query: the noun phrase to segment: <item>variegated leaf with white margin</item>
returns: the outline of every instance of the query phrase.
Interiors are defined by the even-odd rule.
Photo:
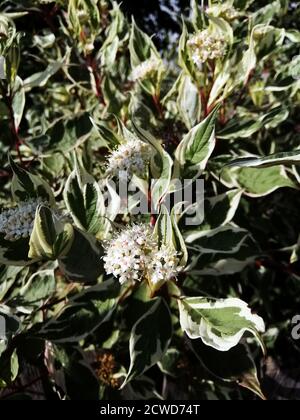
[[[13,91],[13,96],[12,105],[14,117],[14,123],[17,131],[21,122],[25,105],[25,92],[24,85],[22,79],[18,76],[17,75],[14,82]]]
[[[77,294],[69,300],[68,305],[64,307],[58,315],[54,318],[53,317],[43,324],[38,332],[34,332],[36,336],[49,339],[54,342],[62,342],[67,343],[78,342],[91,334],[103,323],[109,319],[116,306],[120,289],[120,285],[113,278],[91,287],[86,288],[82,292]]]
[[[66,183],[64,191],[64,198],[67,206],[77,227],[97,236],[98,233],[104,229],[104,222],[105,208],[103,195],[100,187],[94,178],[94,177],[87,173],[85,169],[80,165],[76,158],[75,161],[75,168],[70,175]]]
[[[237,64],[236,69],[236,73],[232,84],[228,90],[231,91],[238,85],[242,83],[246,85],[249,79],[251,73],[255,67],[257,62],[257,59],[255,51],[255,32],[260,25],[258,25],[253,28],[250,36],[248,49],[244,52],[241,61]],[[230,79],[229,82],[230,84]]]
[[[180,264],[183,268],[186,265],[187,253],[183,239],[177,226],[176,220],[172,214],[170,215],[168,210],[163,204],[160,209],[160,213],[158,217],[154,228],[153,235],[156,239],[158,243],[159,248],[165,246],[174,252],[175,250],[178,254],[178,258],[181,258]],[[154,283],[150,281],[148,282],[148,286],[151,292],[152,297],[158,289],[159,290],[166,280],[161,280]]]
[[[215,135],[215,122],[218,110],[217,106],[204,120],[189,131],[183,138],[179,144],[175,152],[174,178],[178,177],[185,172],[196,171],[199,176],[205,169],[207,162],[215,147],[216,142]]]
[[[182,33],[179,40],[178,51],[178,63],[180,67],[184,70],[184,73],[188,75],[193,79],[195,75],[195,65],[192,60],[187,47],[187,43],[189,35],[187,29],[184,19],[182,19]]]
[[[224,167],[220,175],[220,181],[228,187],[237,187],[243,189],[243,194],[244,194],[250,197],[261,197],[270,194],[280,188],[285,187],[296,188],[295,184],[288,176],[285,169],[281,164],[276,166],[259,168],[237,167]]]
[[[160,56],[151,38],[137,26],[134,19],[132,19],[131,31],[130,36],[129,44],[130,58],[132,69],[148,59],[153,55],[160,59]]]
[[[187,232],[184,236],[187,244],[194,243],[192,248],[202,253],[213,253],[232,254],[237,252],[247,238],[250,233],[245,229],[233,226],[219,226],[221,227],[208,231],[196,231],[191,233]]]
[[[186,245],[184,239],[180,230],[178,226],[178,220],[179,222],[181,216],[178,212],[178,209],[180,209],[182,203],[177,203],[173,208],[171,212],[171,218],[173,229],[173,235],[174,239],[175,247],[181,257],[180,262],[180,266],[185,267],[187,263],[188,259],[188,253]]]
[[[172,247],[174,250],[173,235],[173,228],[171,218],[169,213],[167,209],[163,204],[161,207],[160,213],[158,217],[155,225],[153,234],[157,237],[158,242],[159,246],[164,245]]]
[[[24,81],[24,85],[25,91],[30,91],[32,88],[37,87],[41,87],[45,86],[49,79],[63,67],[67,60],[70,54],[70,49],[68,48],[66,53],[64,57],[59,60],[50,63],[44,71],[38,72],[33,74],[26,79]]]
[[[238,273],[244,270],[248,266],[254,263],[256,258],[257,257],[253,256],[243,260],[239,260],[235,258],[222,258],[212,262],[208,264],[208,266],[198,270],[193,270],[193,274],[200,276],[204,275],[209,276],[217,276],[217,277],[226,275],[230,275]]]
[[[189,130],[195,126],[200,118],[201,112],[201,103],[198,90],[196,86],[188,75],[182,75],[178,89],[177,104],[178,109],[181,117],[186,126]]]
[[[143,141],[150,144],[157,152],[153,158],[151,164],[151,175],[158,178],[153,180],[151,187],[151,195],[152,205],[155,211],[157,209],[160,203],[168,192],[171,180],[172,174],[173,161],[171,157],[163,148],[160,142],[151,135],[151,134],[135,124],[133,120],[132,124],[135,132],[138,137]]]
[[[251,156],[247,157],[247,156],[234,160],[227,164],[226,167],[249,167],[251,168],[258,167],[262,168],[279,165],[283,165],[300,164],[300,149],[288,152],[280,152],[276,153],[266,156],[261,157]]]
[[[102,123],[98,122],[96,123],[92,117],[89,117],[91,123],[95,133],[97,133],[100,142],[102,143],[103,147],[105,147],[109,149],[114,149],[114,148],[119,146],[122,142],[122,138],[121,138],[114,132],[112,130]]]
[[[11,168],[13,172],[13,177],[11,186],[12,196],[15,201],[21,201],[26,200],[30,198],[39,198],[45,200],[51,206],[55,206],[55,199],[52,191],[49,185],[40,177],[32,174],[28,172],[16,164],[9,155],[9,161]]]
[[[217,350],[204,344],[201,339],[196,340],[188,340],[187,343],[197,358],[210,374],[223,381],[230,382],[246,388],[255,393],[261,399],[265,400],[266,398],[262,392],[255,362],[251,354],[249,346],[244,342],[239,343],[239,344],[226,352],[220,352]]]
[[[104,225],[103,238],[106,238],[111,226],[111,224],[115,219],[119,212],[121,207],[121,199],[120,197],[115,190],[115,189],[111,184],[111,180],[107,179],[106,182],[106,186],[108,191],[109,201],[108,207],[106,209],[106,215]]]
[[[132,133],[126,126],[120,118],[117,117],[119,116],[115,116],[116,122],[117,120],[118,132],[118,137],[124,142],[136,141],[138,139],[136,134]]]
[[[216,77],[209,95],[208,106],[210,107],[214,104],[218,103],[223,100],[226,90],[224,90],[224,87],[227,83],[230,78],[232,68],[232,64],[230,60],[226,60]]]
[[[48,259],[53,260],[63,255],[68,252],[72,244],[74,237],[74,231],[72,225],[69,223],[65,223],[48,207],[44,205],[39,205],[37,208],[33,229],[30,237],[29,244],[30,247],[28,257],[34,259]]]
[[[251,236],[248,236],[237,252],[233,254],[219,253],[199,253],[193,256],[192,260],[187,269],[191,274],[191,275],[196,277],[205,275],[206,276],[221,276],[234,274],[243,271],[248,265],[253,265],[257,257],[261,253]]]
[[[246,85],[252,72],[255,68],[257,61],[255,50],[255,32],[260,25],[257,25],[252,29],[247,50],[244,52],[240,61],[236,62],[236,57],[234,56],[233,60],[228,60],[225,62],[223,70],[220,72],[215,81],[210,94],[208,104],[210,106],[221,103],[226,98],[240,85]]]
[[[210,14],[206,14],[210,22],[210,25],[213,30],[213,32],[223,37],[230,46],[232,45],[234,40],[233,37],[233,30],[230,24],[224,19],[223,18],[214,16]]]
[[[238,189],[234,189],[226,192],[226,193],[207,198],[205,201],[205,213],[209,222],[210,227],[214,228],[218,226],[222,226],[230,222],[233,218],[239,205],[242,194],[242,190]]]
[[[74,228],[74,237],[68,252],[64,252],[58,259],[60,269],[63,274],[71,280],[74,281],[92,284],[96,282],[104,272],[103,264],[104,266],[103,258],[104,252],[100,241],[97,241],[94,236],[75,227]]]
[[[204,343],[220,351],[227,351],[238,344],[244,334],[248,331],[256,337],[263,348],[264,346],[259,335],[265,331],[265,327],[263,319],[257,315],[252,313],[246,302],[236,298],[221,299],[217,300],[200,297],[188,297],[178,300],[180,315],[180,323],[182,328],[191,339],[196,339],[201,338]]]
[[[250,116],[246,114],[245,116],[234,117],[226,124],[225,128],[217,132],[218,138],[229,140],[243,138],[248,138],[250,137],[264,127],[266,129],[270,128],[274,128],[287,119],[289,115],[289,110],[284,106],[280,105],[273,108],[266,113],[253,115]]]
[[[200,231],[210,231],[210,230],[227,224],[232,221],[238,207],[243,191],[240,189],[234,189],[222,194],[213,197],[209,197],[204,199],[204,206],[202,200],[198,201],[187,208],[186,211],[189,211],[190,208],[197,209],[203,213],[202,219],[204,218],[203,222],[194,229],[188,230],[188,235],[196,233]]]
[[[150,308],[135,324],[132,329],[129,343],[130,359],[130,366],[125,380],[122,386],[122,388],[130,381],[136,377],[141,375],[159,361],[168,349],[172,336],[173,330],[171,316],[168,306],[163,298],[157,298],[153,300],[152,299]]]
[[[30,305],[28,306],[40,305],[41,301],[51,296],[55,292],[56,288],[56,281],[54,272],[57,267],[57,261],[51,262],[44,268],[32,274],[23,286],[21,287],[19,292],[20,298],[17,299],[18,306],[18,310],[23,311],[20,309],[20,305],[25,306]],[[28,313],[27,308],[26,308],[24,313]]]
[[[155,46],[151,38],[138,27],[135,22],[132,17],[132,22],[129,43],[130,61],[132,70],[133,70],[148,60],[151,59],[155,60],[156,64],[155,69],[155,77],[146,77],[138,81],[141,86],[148,94],[153,96],[158,94],[160,90],[160,85],[162,77],[164,71],[164,67],[163,62],[158,51]]]

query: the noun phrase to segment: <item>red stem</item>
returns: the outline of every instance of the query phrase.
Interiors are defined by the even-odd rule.
[[[98,74],[95,61],[91,56],[87,56],[86,60],[87,66],[91,68],[94,79],[95,80],[96,94],[97,97],[104,106],[106,105],[101,86],[102,79],[100,75]]]
[[[6,99],[6,103],[9,111],[11,131],[14,138],[14,146],[16,150],[21,164],[23,163],[22,157],[20,151],[20,146],[23,142],[18,133],[18,127],[16,127],[14,116],[14,113],[12,105],[12,101],[13,99],[11,93],[10,94]]]
[[[155,94],[155,95],[152,96],[153,101],[156,109],[158,113],[160,118],[162,119],[164,118],[164,114],[162,106],[160,102],[159,96]]]
[[[148,192],[148,207],[150,210],[150,224],[153,228],[154,227],[156,222],[156,218],[155,214],[152,214],[152,199],[151,188],[151,184]]]

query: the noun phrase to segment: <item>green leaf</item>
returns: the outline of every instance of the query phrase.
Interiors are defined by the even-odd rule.
[[[3,301],[7,292],[9,292],[9,291],[12,286],[17,280],[20,274],[22,276],[21,272],[26,273],[25,276],[27,273],[27,269],[22,270],[24,269],[22,267],[10,266],[0,266],[0,301]]]
[[[179,41],[178,54],[179,55],[178,62],[179,66],[183,69],[186,74],[190,76],[193,81],[195,78],[195,67],[191,59],[188,49],[187,45],[188,37],[188,33],[186,25],[183,19],[182,22],[182,33]]]
[[[122,386],[122,388],[130,381],[136,377],[141,375],[160,360],[165,353],[169,345],[172,335],[172,324],[170,312],[166,303],[162,298],[157,298],[150,303],[152,303],[150,308],[136,323],[133,328],[131,333],[129,346],[130,352],[130,367],[126,378]]]
[[[283,166],[275,166],[277,167],[261,168],[243,168],[239,171],[238,178],[238,182],[242,189],[243,187],[246,194],[253,197],[259,197],[267,195],[273,192],[279,188],[286,187],[296,188],[295,184],[289,179],[285,171]]]
[[[175,245],[175,249],[179,252],[179,254],[181,257],[180,261],[180,265],[181,267],[185,267],[187,263],[188,259],[188,253],[184,238],[178,226],[178,221],[180,217],[180,214],[177,214],[177,208],[178,207],[174,206],[171,212],[171,218],[173,230],[173,240]]]
[[[172,176],[172,171],[173,161],[171,157],[163,148],[160,142],[153,137],[149,132],[138,126],[133,122],[132,122],[134,130],[137,136],[143,141],[153,146],[157,153],[152,162],[151,171],[154,172],[153,167],[156,166],[155,172],[158,169],[158,178],[153,181],[151,187],[151,197],[152,203],[154,210],[157,210],[160,204],[167,193],[168,192]],[[158,161],[158,165],[155,161],[156,157]],[[156,174],[152,173],[153,177]]]
[[[20,297],[21,298],[17,297],[17,303],[20,305],[39,305],[42,300],[50,297],[55,291],[56,287],[56,283],[54,273],[54,269],[46,269],[38,271],[31,276],[26,284],[21,288],[20,293]]]
[[[21,122],[25,105],[25,92],[23,83],[22,79],[18,76],[16,76],[16,78],[14,82],[13,92],[12,109],[13,107],[14,121],[15,127],[18,131],[19,126]]]
[[[228,382],[236,383],[243,387],[247,388],[263,399],[265,398],[261,390],[260,384],[258,379],[256,366],[247,346],[243,344],[239,344],[226,352],[220,352],[211,347],[204,345],[201,340],[190,340],[189,345],[201,363],[214,378]]]
[[[211,27],[213,28],[213,32],[217,33],[221,36],[225,38],[227,42],[230,46],[233,44],[234,39],[233,34],[233,30],[230,24],[224,19],[220,17],[216,17],[209,14],[207,14],[207,16],[210,22]]]
[[[52,191],[49,185],[43,180],[39,176],[31,174],[16,164],[13,160],[11,156],[9,156],[9,161],[11,168],[13,172],[13,177],[11,187],[13,197],[15,201],[26,200],[30,198],[41,198],[47,201],[51,207],[55,205],[55,199]]]
[[[112,149],[120,145],[122,139],[105,125],[101,122],[95,123],[93,119],[91,117],[90,119],[92,124],[99,136],[101,140],[102,140],[106,147]]]
[[[187,75],[183,75],[181,78],[181,82],[178,89],[177,106],[182,119],[188,129],[192,129],[200,118],[201,114],[201,103],[198,89],[192,81],[192,79]]]
[[[230,275],[241,272],[247,267],[254,266],[255,261],[261,252],[252,238],[248,236],[236,253],[231,254],[221,253],[211,254],[213,253],[198,254],[197,258],[194,260],[189,268],[194,276],[214,276],[218,277],[223,276]]]
[[[287,152],[281,152],[272,154],[268,156],[260,157],[245,157],[234,160],[224,166],[231,167],[248,167],[253,168],[258,167],[262,168],[274,166],[278,165],[282,165],[300,164],[300,149],[295,151]]]
[[[225,127],[225,128],[217,133],[218,138],[230,140],[241,138],[247,138],[251,136],[262,128],[274,128],[284,121],[288,118],[289,112],[285,107],[280,105],[272,109],[267,113],[260,116],[251,115],[243,117],[239,116],[238,118],[232,118],[229,122]]]
[[[177,366],[178,366],[181,356],[181,355],[180,351],[175,348],[169,348],[165,354],[162,358],[158,363],[158,366],[163,373],[168,375],[172,377],[177,377],[179,374]]]
[[[210,231],[202,231],[188,232],[184,235],[186,243],[193,243],[193,248],[197,250],[202,253],[213,253],[232,254],[237,252],[240,248],[246,239],[249,233],[247,230],[240,228],[229,226],[221,226]]]
[[[91,334],[105,322],[110,318],[115,308],[117,301],[116,299],[119,294],[120,286],[118,282],[114,279],[110,279],[100,284],[88,288],[73,297],[57,317],[52,319],[41,325],[38,331],[33,333],[35,336],[47,339],[54,342],[70,343],[74,342],[78,342]]]
[[[205,219],[203,224],[198,228],[201,230],[210,230],[226,224],[232,221],[238,208],[243,191],[240,189],[234,189],[226,192],[226,193],[206,198],[204,202],[204,209]]]
[[[255,50],[255,32],[258,27],[254,27],[251,32],[248,49],[244,52],[241,61],[237,64],[231,88],[232,91],[237,85],[241,84],[246,85],[248,81],[252,71],[255,69],[257,61]]]
[[[77,159],[75,161],[75,168],[70,175],[66,183],[64,191],[64,198],[68,209],[77,227],[86,231],[96,236],[100,231],[104,229],[104,217],[105,213],[104,198],[99,185],[94,178],[94,177],[87,173],[85,169],[79,163]]]
[[[220,351],[227,351],[238,344],[245,333],[247,331],[254,335],[263,347],[263,344],[259,336],[265,329],[263,320],[257,315],[253,315],[247,304],[239,299],[233,298],[215,300],[199,297],[191,297],[178,300],[180,315],[180,323],[182,328],[191,339],[201,338],[204,343]]]
[[[173,228],[171,219],[169,213],[167,209],[163,204],[161,207],[160,213],[157,219],[153,233],[157,238],[159,246],[160,247],[163,245],[170,246],[174,248],[173,241]]]
[[[19,362],[17,352],[15,348],[12,352],[10,351],[7,353],[2,354],[0,358],[0,388],[11,384],[16,378],[18,374],[19,370]]]
[[[296,188],[296,186],[287,175],[284,166],[280,165],[277,166],[256,168],[238,167],[223,167],[220,178],[221,182],[228,187],[238,187],[243,190],[243,193],[251,197],[260,197],[265,196],[275,191],[279,188],[285,187]]]
[[[70,249],[74,236],[73,228],[71,224],[62,222],[53,212],[49,207],[40,204],[37,209],[32,233],[30,239],[30,248],[28,256],[33,259],[42,258],[51,259],[55,259],[64,254]]]
[[[59,258],[59,265],[62,272],[70,279],[74,281],[89,283],[95,283],[101,274],[103,274],[103,249],[100,244],[96,242],[95,238],[89,234],[74,228],[74,236],[72,244],[67,253],[66,253]]]
[[[12,314],[12,309],[4,305],[0,304],[0,341],[3,340],[7,342],[16,334],[17,334],[21,327],[21,321],[19,318]]]
[[[65,153],[70,152],[83,143],[88,139],[93,128],[93,126],[88,113],[83,113],[71,118],[64,119],[60,119],[54,123],[47,129],[45,133],[37,137],[30,141],[30,147],[37,153],[38,153],[44,157],[52,156],[54,152],[61,152]]]
[[[63,66],[66,60],[66,56],[63,59],[56,61],[52,63],[48,64],[47,68],[43,71],[35,73],[30,76],[24,80],[24,87],[26,91],[30,91],[32,88],[39,87],[44,87],[50,78],[60,70]]]
[[[129,46],[131,65],[133,69],[135,67],[150,58],[152,54],[160,58],[159,54],[153,42],[149,36],[140,29],[138,27],[135,22],[133,18],[132,19],[131,31],[130,35]]]

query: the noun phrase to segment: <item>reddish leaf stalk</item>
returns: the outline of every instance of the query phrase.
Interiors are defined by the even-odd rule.
[[[155,95],[152,96],[153,101],[156,109],[160,118],[162,119],[164,118],[164,114],[162,106],[160,102],[159,96],[155,94]]]

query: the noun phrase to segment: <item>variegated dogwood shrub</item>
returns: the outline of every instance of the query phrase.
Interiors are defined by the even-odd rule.
[[[162,41],[143,30],[115,0],[23,1],[2,1],[0,7],[0,202],[0,398],[87,399],[225,399],[266,398],[260,383],[264,356],[276,353],[276,340],[289,326],[293,307],[299,304],[298,240],[300,133],[298,118],[300,105],[300,33],[295,22],[299,9],[291,0],[264,2],[254,0],[192,1],[175,19],[181,32]],[[191,186],[192,198],[187,204],[183,193]],[[38,391],[30,385],[36,380]],[[201,184],[200,196],[194,193]]]

